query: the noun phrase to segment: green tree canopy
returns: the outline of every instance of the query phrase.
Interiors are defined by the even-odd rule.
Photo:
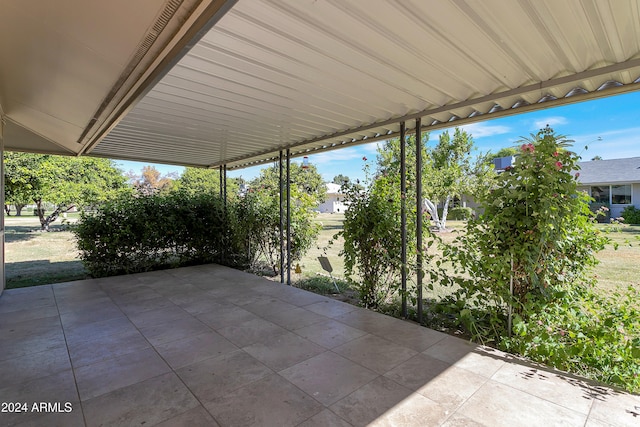
[[[219,194],[220,188],[220,171],[217,169],[210,169],[187,167],[179,178],[175,182],[175,187],[174,189],[185,192],[190,195],[205,194]],[[242,178],[227,178],[227,194],[230,199],[235,198],[239,192],[239,188]]]
[[[339,175],[334,176],[332,182],[339,185],[342,185],[350,182],[350,178],[348,176],[341,174],[337,174]]]
[[[317,205],[325,201],[326,189],[322,176],[319,174],[315,165],[310,165],[306,168],[302,168],[302,166],[296,163],[291,163],[290,176],[292,186],[296,186],[300,194],[305,193],[311,196],[313,202]],[[264,189],[270,191],[276,196],[278,195],[279,181],[279,173],[278,166],[274,166],[262,169],[260,175],[250,183],[251,188],[255,190],[260,190]]]
[[[15,199],[18,194],[25,200],[33,201],[37,206],[42,229],[47,231],[50,224],[57,219],[60,214],[67,211],[76,206],[81,208],[98,204],[114,197],[121,192],[128,191],[125,178],[111,160],[85,157],[70,157],[24,153],[6,153],[5,158],[5,183],[6,189],[5,197]],[[55,205],[54,211],[45,216],[44,205],[45,201]]]

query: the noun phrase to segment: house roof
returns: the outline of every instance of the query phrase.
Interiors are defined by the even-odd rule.
[[[589,161],[577,163],[581,168],[579,179],[580,184],[605,184],[628,183],[640,183],[640,157],[633,157],[631,158],[615,159],[605,160]]]
[[[3,2],[0,24],[0,126],[6,149],[94,156],[208,167],[226,165],[231,169],[274,161],[279,150],[290,149],[293,157],[396,136],[404,120],[410,132],[418,117],[427,131],[640,89],[640,7],[637,0],[425,1],[177,0],[132,1],[35,0]]]

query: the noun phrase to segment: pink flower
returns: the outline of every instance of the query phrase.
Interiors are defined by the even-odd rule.
[[[363,156],[362,160],[364,161],[368,161],[367,160],[366,156]]]
[[[579,179],[580,173],[576,173],[575,176],[576,180],[578,177]]]
[[[561,169],[563,166],[562,162],[558,161],[555,164],[558,169]]]
[[[535,148],[533,144],[529,143],[530,144],[525,144],[521,145],[521,151],[533,153],[535,150]]]
[[[554,158],[555,157],[558,157],[559,153],[557,151],[553,153]]]

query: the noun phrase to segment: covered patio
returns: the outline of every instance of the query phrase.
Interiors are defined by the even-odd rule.
[[[574,377],[527,364],[507,354],[416,325],[226,267],[208,265],[5,291],[0,301],[0,379],[0,402],[29,404],[27,413],[0,412],[0,425],[95,426],[111,425],[178,426],[347,426],[351,425],[428,426],[636,426],[640,420],[640,397],[624,394]],[[33,403],[61,403],[47,412],[32,411]]]

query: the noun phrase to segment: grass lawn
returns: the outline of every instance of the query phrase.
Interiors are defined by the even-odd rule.
[[[51,227],[51,232],[41,232],[38,217],[30,215],[25,215],[20,217],[5,217],[5,271],[7,288],[14,288],[37,285],[63,282],[87,278],[88,275],[78,257],[74,235],[63,226],[60,219],[53,223]],[[68,214],[68,220],[73,221],[78,218],[78,214]]]
[[[39,232],[39,218],[29,215],[19,217],[5,217],[6,235],[6,276],[8,288],[19,287],[76,280],[89,277],[79,260],[73,234],[64,227],[60,220],[53,223],[50,233]],[[614,242],[618,244],[617,251],[612,243],[597,256],[601,262],[595,270],[598,280],[598,286],[605,292],[625,288],[630,285],[640,287],[640,226],[620,226],[600,225],[599,228]],[[328,244],[335,234],[341,230],[344,219],[344,214],[318,214],[317,221],[323,226],[316,244],[305,256],[300,263],[302,274],[292,274],[292,280],[315,277],[319,274],[327,275],[316,257],[327,256],[333,268],[333,277],[344,278],[344,260],[339,254],[343,245],[343,239],[337,239],[330,247]],[[448,226],[455,231],[439,235],[445,241],[451,241],[465,224],[459,221],[449,221]],[[79,214],[70,214],[67,220],[74,221]]]

